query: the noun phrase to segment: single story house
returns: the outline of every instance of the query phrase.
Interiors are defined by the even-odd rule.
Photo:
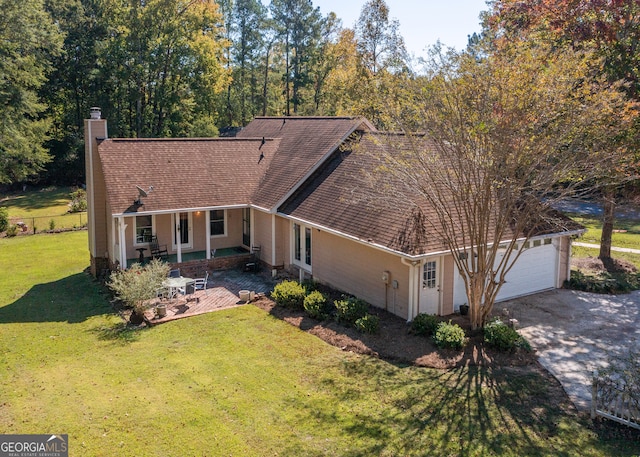
[[[360,117],[258,117],[232,138],[136,139],[108,139],[107,123],[97,108],[85,122],[89,244],[92,274],[116,267],[125,268],[141,256],[149,257],[152,239],[165,246],[171,262],[187,266],[195,264],[205,269],[220,268],[226,255],[257,250],[262,267],[275,271],[286,269],[354,295],[410,321],[419,313],[451,314],[466,302],[463,283],[449,252],[422,227],[416,230],[409,214],[399,209],[375,209],[350,198],[359,170],[370,165],[346,145],[355,140],[363,148],[377,148],[379,133],[369,121]],[[534,237],[509,274],[498,300],[560,287],[569,276],[571,237],[580,231],[564,229]]]

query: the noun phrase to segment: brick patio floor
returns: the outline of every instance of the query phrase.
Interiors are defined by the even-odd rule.
[[[158,302],[166,305],[167,311],[165,317],[157,318],[155,305],[146,312],[147,320],[153,325],[238,306],[246,304],[246,302],[240,300],[239,293],[242,289],[254,292],[257,296],[269,294],[276,282],[262,274],[250,273],[234,270],[224,270],[210,273],[207,290],[169,300],[163,300]]]

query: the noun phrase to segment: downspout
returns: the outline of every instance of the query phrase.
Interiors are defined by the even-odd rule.
[[[416,260],[410,260],[405,257],[401,258],[401,262],[405,265],[409,267],[409,296],[408,311],[407,322],[411,322],[414,316],[415,312],[417,296],[416,285],[416,273],[415,271],[416,267],[420,262]]]

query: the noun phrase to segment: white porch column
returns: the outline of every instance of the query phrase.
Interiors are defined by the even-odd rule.
[[[210,259],[211,257],[211,238],[210,217],[210,212],[209,210],[205,210],[206,240],[206,259]]]
[[[174,230],[176,242],[177,264],[182,262],[181,242],[180,219],[180,214],[178,211],[174,216],[174,222],[175,226]]]
[[[126,242],[125,231],[127,226],[124,222],[124,217],[120,216],[118,219],[118,227],[120,248],[119,257],[121,269],[127,269]]]

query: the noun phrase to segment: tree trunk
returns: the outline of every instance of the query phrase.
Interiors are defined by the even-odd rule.
[[[600,245],[600,250],[599,257],[603,262],[606,265],[611,263],[611,254],[612,236],[615,217],[615,209],[616,205],[615,198],[615,194],[613,189],[607,189],[604,195],[603,210],[603,224]]]

